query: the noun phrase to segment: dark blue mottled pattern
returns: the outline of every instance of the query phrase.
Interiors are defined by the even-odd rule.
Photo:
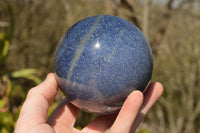
[[[106,15],[100,15],[87,18],[80,21],[71,27],[65,34],[58,46],[55,57],[55,70],[59,86],[64,93],[73,104],[85,110],[96,113],[102,114],[111,113],[119,109],[129,93],[136,89],[143,91],[147,85],[151,78],[153,66],[152,61],[152,55],[150,47],[142,32],[135,26],[131,23],[118,17]]]

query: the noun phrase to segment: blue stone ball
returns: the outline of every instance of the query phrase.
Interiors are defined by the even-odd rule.
[[[151,49],[143,34],[136,26],[129,22],[118,17],[107,15],[99,15],[86,18],[73,25],[64,35],[60,41],[55,54],[55,71],[58,84],[63,93],[72,104],[86,111],[87,111],[99,114],[109,114],[118,111],[127,97],[132,91],[137,90],[144,91],[151,79],[153,66],[152,55]]]

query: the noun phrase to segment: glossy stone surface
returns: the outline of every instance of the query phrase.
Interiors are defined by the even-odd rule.
[[[121,18],[107,15],[98,15],[81,20],[70,28],[65,34],[58,45],[55,56],[55,70],[57,81],[61,89],[71,103],[80,108],[87,111],[100,114],[105,114],[112,113],[120,109],[128,94],[137,89],[137,90],[144,91],[151,78],[153,66],[151,49],[147,41],[141,31],[133,24]]]

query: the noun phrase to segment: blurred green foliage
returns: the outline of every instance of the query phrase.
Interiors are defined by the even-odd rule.
[[[29,68],[25,69],[24,69],[12,72],[11,76],[14,78],[25,78],[33,81],[37,84],[41,83],[41,79],[34,75],[35,74],[39,72],[37,69]]]
[[[4,65],[5,64],[5,60],[8,54],[8,49],[9,51],[10,42],[5,38],[7,38],[5,33],[0,33],[0,66]]]
[[[15,124],[19,114],[21,105],[20,106],[13,105],[12,101],[18,100],[17,97],[19,96],[25,98],[25,92],[21,84],[14,81],[17,80],[22,79],[29,80],[33,81],[35,84],[39,84],[41,81],[41,79],[34,75],[38,73],[37,69],[26,68],[19,70],[13,71],[9,71],[6,67],[6,61],[9,54],[9,49],[10,49],[13,36],[14,26],[14,19],[12,7],[10,2],[6,0],[2,0],[1,2],[0,0],[1,7],[3,7],[0,11],[0,13],[2,13],[0,17],[4,16],[5,18],[4,19],[8,22],[4,22],[5,24],[0,27],[1,28],[0,33],[0,119],[0,132],[3,133],[8,133],[13,132]],[[18,95],[18,90],[21,94],[22,95]],[[22,103],[18,101],[16,101],[20,104]],[[13,90],[14,87],[14,92]]]
[[[1,71],[0,76],[1,74],[0,84],[0,126],[0,132],[3,133],[9,133],[13,131],[14,130],[14,126],[18,117],[20,110],[20,106],[18,107],[9,105],[11,104],[10,99],[15,100],[15,97],[20,95],[14,93],[18,91],[22,93],[23,97],[24,98],[25,98],[25,94],[23,90],[21,85],[19,83],[17,84],[11,81],[11,79],[19,79],[19,78],[31,80],[37,84],[39,84],[41,81],[35,74],[39,72],[35,69],[22,69],[22,70],[11,72],[8,73],[10,74],[2,74],[2,73],[6,71]],[[6,40],[0,44],[5,44],[2,48],[1,50],[3,51],[1,55],[1,61],[0,59],[1,65],[4,65],[6,58],[6,57],[8,53],[8,49],[9,45],[5,45],[7,44],[6,43],[10,44],[8,40]],[[11,90],[15,87],[15,91]]]
[[[22,105],[26,97],[28,90],[41,82],[49,72],[53,72],[53,60],[56,47],[59,40],[66,30],[73,24],[83,18],[94,15],[103,14],[117,15],[134,23],[145,31],[153,51],[154,63],[154,69],[152,81],[159,81],[163,83],[165,90],[163,96],[148,114],[143,122],[138,129],[137,133],[193,133],[200,132],[200,96],[199,98],[200,90],[200,37],[200,24],[199,1],[188,1],[175,6],[173,5],[179,0],[169,0],[166,5],[154,2],[148,4],[149,8],[148,14],[144,15],[144,2],[128,0],[128,3],[118,2],[114,0],[48,0],[48,2],[44,0],[37,1],[31,0],[0,0],[0,133],[12,133]],[[75,125],[79,129],[81,129],[98,116],[82,111],[79,115]],[[48,114],[49,116],[57,106],[64,95],[60,92],[55,100],[51,105]],[[148,15],[148,18],[143,17]],[[149,25],[144,26],[144,23]]]

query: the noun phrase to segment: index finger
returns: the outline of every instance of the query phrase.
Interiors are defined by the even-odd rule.
[[[46,79],[46,80],[39,85],[31,89],[30,90],[22,107],[17,124],[19,127],[21,126],[28,125],[26,124],[33,126],[44,123],[46,123],[49,105],[54,99],[57,94],[58,90],[57,83],[55,77],[53,73],[49,73]]]

